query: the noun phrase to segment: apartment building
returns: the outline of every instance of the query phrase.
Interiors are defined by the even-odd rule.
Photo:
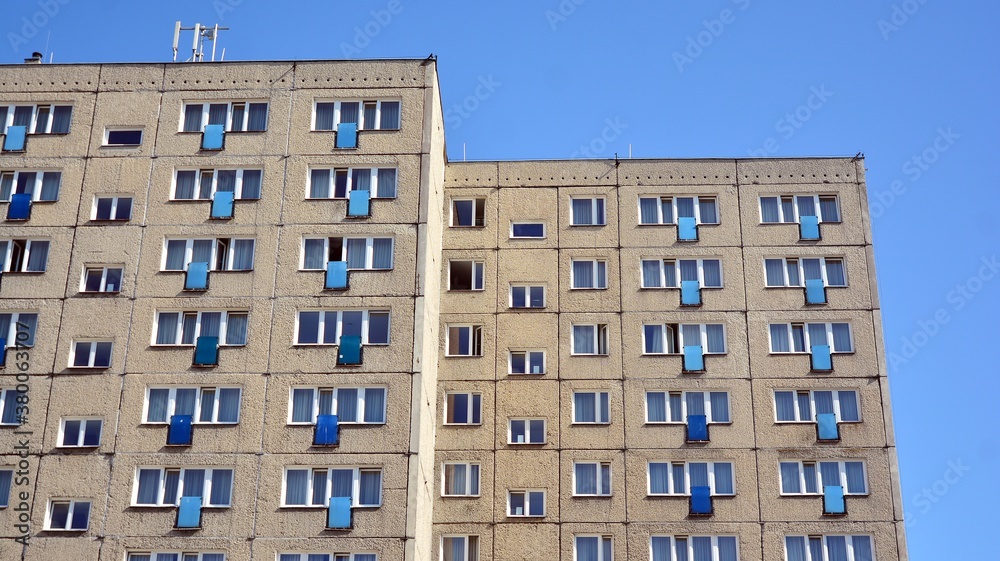
[[[150,561],[521,561],[859,561],[907,559],[862,160],[855,158],[447,162],[435,60],[410,60],[0,66],[0,213],[0,334],[6,345],[0,387],[0,558]]]

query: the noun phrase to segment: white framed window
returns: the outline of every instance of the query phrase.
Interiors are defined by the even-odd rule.
[[[785,560],[790,561],[870,561],[875,560],[872,535],[840,535],[826,534],[824,535],[801,535],[785,537]]]
[[[544,239],[546,236],[546,230],[545,223],[541,222],[511,222],[509,237],[512,239]]]
[[[446,357],[479,357],[483,356],[482,345],[482,331],[483,327],[480,325],[448,325],[446,337]]]
[[[763,196],[759,198],[761,224],[782,223],[799,223],[801,216],[817,216],[819,222],[831,222],[836,223],[841,221],[841,215],[839,205],[839,199],[837,195],[802,194],[798,195]]]
[[[2,272],[41,273],[46,271],[50,244],[49,240],[33,239],[9,239],[0,241],[0,265],[2,265]]]
[[[247,344],[248,311],[225,310],[185,311],[172,311],[158,310],[155,314],[155,325],[151,344],[155,346],[181,346],[194,345],[199,336],[219,336],[219,344],[227,346],[242,346]]]
[[[775,421],[779,423],[812,423],[816,421],[816,415],[834,413],[838,422],[861,422],[858,392],[854,390],[774,390],[775,410]]]
[[[133,198],[129,196],[105,195],[95,196],[94,203],[91,213],[91,221],[130,221],[133,205]]]
[[[687,422],[688,415],[706,415],[707,423],[717,423],[722,424],[731,422],[729,393],[724,391],[646,391],[646,424],[683,424]]]
[[[611,481],[611,463],[595,461],[589,462],[585,461],[573,462],[573,496],[611,496],[612,492]]]
[[[9,467],[0,467],[0,508],[7,508],[9,505],[9,498],[13,480],[13,468]]]
[[[717,198],[713,196],[689,196],[683,197],[655,196],[639,196],[639,225],[675,224],[678,218],[686,217],[695,219],[695,224],[720,224]]]
[[[691,559],[709,561],[739,561],[738,550],[738,538],[734,536],[704,535],[690,535],[668,536],[652,535],[650,541],[650,561],[685,561]]]
[[[29,194],[33,202],[52,202],[57,201],[61,183],[61,172],[57,171],[29,170],[5,170],[0,173],[0,202],[10,202],[14,194]]]
[[[396,100],[317,100],[314,105],[312,124],[312,131],[330,131],[337,130],[337,125],[341,123],[354,123],[358,125],[358,130],[398,130],[400,126],[400,101]]]
[[[106,127],[104,133],[102,146],[107,147],[137,147],[142,144],[144,129],[143,127]]]
[[[393,266],[394,241],[392,237],[341,237],[304,237],[299,268],[304,271],[309,270],[325,270],[329,261],[346,261],[348,270],[391,270]]]
[[[572,355],[596,355],[603,356],[608,355],[608,324],[573,324],[573,329],[571,335],[571,343]]]
[[[235,200],[260,200],[262,183],[262,169],[238,169],[179,169],[175,171],[171,200],[176,201],[205,201],[212,200],[217,192],[231,192]]]
[[[121,291],[121,285],[123,277],[123,266],[119,265],[87,265],[84,269],[80,287],[80,292],[91,293],[117,293]]]
[[[524,490],[509,490],[507,497],[507,517],[535,517],[540,518],[545,516],[545,491],[540,489],[528,489]]]
[[[485,263],[482,261],[470,260],[449,260],[448,290],[453,291],[480,291],[484,290],[484,273]]]
[[[865,463],[861,461],[779,461],[781,495],[810,495],[823,494],[824,486],[842,486],[846,495],[868,495]]]
[[[203,132],[205,125],[224,125],[224,130],[228,132],[262,132],[267,130],[268,106],[267,101],[230,101],[214,100],[210,102],[185,102],[182,111],[179,132]]]
[[[610,424],[610,415],[609,392],[605,391],[573,391],[572,414],[573,424]]]
[[[602,197],[571,197],[571,217],[570,222],[571,226],[602,226],[606,224],[605,199]]]
[[[482,399],[481,394],[477,393],[461,392],[447,392],[445,398],[444,424],[449,425],[480,425],[482,422]]]
[[[606,535],[574,535],[574,561],[613,561],[613,537]]]
[[[99,418],[80,418],[69,417],[60,419],[59,447],[64,448],[72,448],[95,447],[100,445],[102,433],[103,420]]]
[[[48,504],[46,516],[45,531],[85,531],[89,529],[89,521],[91,509],[91,500],[69,499],[51,499]]]
[[[478,497],[480,493],[480,465],[476,463],[447,463],[442,464],[442,497]]]
[[[350,497],[352,508],[376,508],[382,505],[382,469],[375,467],[349,467],[345,466],[327,467],[313,467],[296,466],[284,468],[281,507],[327,507],[331,497]]]
[[[850,353],[854,352],[852,333],[850,323],[771,323],[769,327],[769,346],[771,354],[788,353],[809,353],[812,346],[817,345],[830,345],[832,353]]]
[[[510,294],[509,307],[514,309],[529,308],[543,308],[546,306],[545,297],[545,287],[537,285],[517,284],[510,285]]]
[[[647,479],[648,483],[647,492],[649,496],[673,495],[680,496],[687,496],[691,494],[691,487],[708,486],[712,496],[725,495],[735,495],[733,466],[731,462],[651,462],[647,464]]]
[[[278,553],[277,561],[378,561],[378,557],[376,553],[346,553],[304,552],[300,553],[296,552]]]
[[[69,361],[69,367],[74,368],[109,368],[111,364],[112,351],[113,345],[113,341],[87,340],[74,340],[71,346]]]
[[[480,228],[485,226],[485,198],[472,198],[468,199],[452,199],[451,204],[450,227],[456,227]]]
[[[608,287],[607,278],[607,265],[605,260],[577,260],[573,259],[571,263],[571,289],[605,289]]]
[[[650,355],[665,354],[677,354],[682,353],[685,346],[701,346],[705,354],[723,354],[727,353],[725,324],[643,324],[643,344],[644,354]]]
[[[723,288],[722,266],[721,259],[716,258],[706,259],[658,259],[641,259],[641,288],[679,288],[682,281],[697,281],[702,288]]]
[[[805,280],[822,280],[824,285],[830,287],[847,287],[847,282],[843,258],[823,257],[811,258],[805,257],[797,258],[790,257],[786,258],[764,258],[766,287],[800,287],[805,286]]]
[[[191,415],[195,424],[238,424],[239,416],[242,391],[240,387],[184,387],[178,386],[160,387],[150,386],[146,391],[143,413],[143,424],[167,424],[173,415]]]
[[[68,134],[70,126],[72,113],[72,105],[58,104],[14,104],[0,106],[0,131],[6,134],[8,126],[25,126],[28,133],[33,134]]]
[[[318,415],[337,415],[339,424],[386,424],[386,387],[291,387],[289,394],[289,414],[287,422],[290,425],[312,425],[316,423]]]
[[[311,168],[309,172],[309,180],[307,188],[306,199],[345,199],[349,197],[349,193],[356,190],[369,191],[372,198],[395,198],[397,194],[397,169],[387,167],[379,168]]]
[[[255,240],[251,238],[180,239],[165,238],[164,243],[164,250],[161,265],[161,271],[186,271],[191,262],[203,262],[208,263],[210,271],[253,271]]]
[[[226,561],[227,558],[224,552],[171,551],[158,551],[134,552],[129,552],[127,561]]]
[[[5,311],[0,313],[0,336],[6,337],[7,347],[12,349],[16,346],[31,347],[34,345],[38,316],[37,312],[15,311]],[[17,337],[19,333],[25,333],[21,337]]]
[[[136,473],[132,496],[132,506],[179,506],[180,497],[197,496],[203,498],[202,505],[206,508],[227,508],[231,506],[231,496],[233,480],[233,469],[213,467],[167,467],[141,466],[136,468]]]
[[[531,419],[523,418],[521,419],[510,419],[508,425],[508,444],[520,445],[521,444],[545,444],[546,440],[546,423],[545,419]]]
[[[297,314],[294,340],[296,345],[339,345],[341,336],[360,336],[363,345],[388,345],[390,341],[390,312],[386,310],[299,310]]]
[[[511,350],[509,353],[509,367],[508,372],[511,374],[546,374],[546,369],[545,350]]]
[[[479,536],[473,535],[444,535],[441,539],[441,561],[480,561],[479,552]]]
[[[17,412],[18,406],[17,400],[19,392],[13,388],[0,388],[0,425],[13,426],[18,426],[22,423],[20,421],[21,415]]]

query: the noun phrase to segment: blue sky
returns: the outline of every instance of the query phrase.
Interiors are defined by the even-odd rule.
[[[16,62],[47,45],[57,62],[169,61],[173,22],[229,25],[220,42],[228,59],[304,59],[438,56],[451,158],[495,159],[627,156],[644,157],[705,157],[849,155],[865,152],[887,347],[894,364],[890,377],[911,559],[977,559],[994,547],[1000,497],[1000,438],[995,434],[999,368],[994,357],[1000,279],[997,179],[987,168],[1000,151],[1000,113],[992,102],[1000,85],[1000,35],[996,31],[1000,4],[980,0],[850,0],[823,2],[743,0],[673,1],[523,0],[484,2],[385,0],[345,2],[315,1],[268,2],[264,0],[175,0],[157,3],[116,0],[20,0],[6,3],[0,62]]]

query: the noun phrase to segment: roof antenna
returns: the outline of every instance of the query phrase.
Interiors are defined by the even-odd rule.
[[[181,21],[176,21],[175,26],[173,42],[173,61],[177,62],[180,36],[180,31],[194,31],[192,45],[192,56],[184,62],[204,62],[204,42],[207,40],[212,42],[212,55],[211,60],[215,62],[217,40],[219,31],[230,29],[227,27],[220,27],[217,23],[212,27],[204,26],[197,22],[193,27],[182,27]],[[225,49],[223,49],[223,59],[224,57]]]

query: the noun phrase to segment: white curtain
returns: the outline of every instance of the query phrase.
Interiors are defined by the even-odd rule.
[[[230,504],[233,479],[233,471],[228,469],[213,469],[211,477],[211,492],[209,500],[209,504],[217,506],[227,506]]]
[[[642,263],[643,287],[650,288],[657,288],[662,286],[661,281],[660,268],[663,261],[657,260],[643,260]]]
[[[47,258],[49,251],[49,241],[34,240],[30,242],[30,251],[26,270],[30,272],[44,272],[46,268]]]
[[[844,263],[840,260],[826,260],[826,266],[827,278],[829,286],[846,286],[846,278],[844,270]]]
[[[380,168],[377,173],[377,192],[375,196],[379,198],[395,198],[397,195],[397,170],[393,168]]]
[[[573,224],[576,225],[591,225],[594,223],[593,218],[593,199],[571,199]],[[655,212],[655,205],[654,207],[654,214]],[[641,201],[645,199],[640,199]]]
[[[330,169],[312,169],[310,175],[310,198],[329,198],[330,194]]]
[[[663,342],[663,325],[656,324],[654,325],[644,325],[645,345],[645,352],[649,354],[660,354],[665,352]]]
[[[243,170],[241,193],[241,199],[259,199],[261,194],[262,170]]]
[[[647,422],[667,422],[666,397],[665,392],[646,392],[647,410]]]
[[[576,561],[599,561],[599,546],[600,538],[596,537],[576,537]]]
[[[249,116],[246,131],[265,131],[267,122],[268,104],[266,103],[251,103],[249,106]]]
[[[216,192],[231,192],[235,193],[237,174],[236,170],[218,170],[216,176]]]
[[[573,325],[573,346],[575,354],[596,354],[595,341],[595,326],[591,325],[578,326]]]
[[[167,422],[167,411],[169,396],[169,390],[164,388],[149,389],[148,404],[146,422]]]
[[[370,505],[372,506],[380,504],[381,484],[381,472],[374,470],[364,470],[360,472],[360,488],[359,505]]]
[[[703,266],[704,286],[709,287],[722,287],[721,270],[721,261],[713,259],[703,261]]]
[[[46,201],[57,201],[61,178],[61,172],[44,172],[42,182],[42,186],[39,198],[39,200]]]
[[[704,392],[686,392],[685,397],[686,398],[687,410],[687,415],[705,415],[704,400]]]
[[[711,416],[711,421],[714,422],[724,423],[730,421],[729,410],[729,401],[727,392],[710,392]]]
[[[291,469],[286,471],[286,478],[285,501],[285,505],[307,505],[307,497],[309,474],[308,470]]]
[[[652,561],[672,561],[671,550],[671,537],[657,537],[655,536],[651,538]]]
[[[780,391],[775,393],[775,400],[777,419],[779,421],[795,421],[794,397],[794,393],[789,391]]]
[[[849,561],[846,542],[847,536],[826,536],[828,561]]]
[[[594,393],[574,393],[574,400],[575,414],[574,422],[578,422],[591,423],[596,421],[596,397]]]
[[[784,271],[785,263],[783,259],[765,259],[766,281],[766,286],[785,286]]]
[[[732,536],[722,536],[717,538],[719,553],[719,561],[737,561],[738,555],[737,538]]]
[[[346,240],[347,256],[347,267],[350,269],[365,269],[366,261],[366,256],[367,240],[363,238],[350,238]]]
[[[138,480],[138,492],[136,502],[138,504],[156,504],[159,489],[160,473],[160,469],[140,469]]]
[[[852,536],[852,543],[854,551],[854,561],[873,561],[873,556],[870,536],[860,535]]]
[[[219,423],[234,423],[238,421],[238,417],[241,391],[236,388],[224,388],[219,390],[219,408],[217,418]]]
[[[799,536],[787,536],[785,539],[785,548],[787,559],[787,561],[808,561],[806,551],[805,537]],[[822,561],[822,557],[820,557],[818,561]]]
[[[734,490],[733,483],[732,464],[727,462],[713,462],[714,486],[714,492],[717,494],[733,494]]]
[[[860,417],[858,408],[857,393],[854,391],[839,391],[840,416],[842,421],[859,421]]]
[[[823,222],[839,222],[840,220],[839,211],[836,198],[834,197],[826,198],[828,197],[820,197],[820,209],[821,217]]]
[[[640,224],[657,224],[659,220],[657,209],[659,202],[659,198],[639,198],[640,214]]]
[[[233,242],[232,252],[233,252],[232,270],[237,271],[248,271],[253,269],[253,263],[255,240],[251,239],[238,239]]]
[[[707,342],[708,343],[706,352],[711,353],[724,353],[726,349],[725,340],[725,334],[723,325],[719,324],[710,324],[706,326]]]
[[[782,493],[801,493],[801,485],[799,475],[799,462],[780,462],[781,483]]]
[[[230,345],[245,345],[247,342],[248,314],[234,314],[230,313],[227,317],[227,324],[225,344]]]
[[[355,388],[339,388],[337,391],[337,411],[338,421],[343,422],[357,422],[358,390]]]
[[[779,210],[777,197],[762,197],[760,200],[762,222],[767,223],[775,223],[780,222]]]
[[[864,464],[861,462],[846,462],[845,467],[847,479],[847,492],[854,494],[864,494],[866,490],[864,470]]]
[[[696,260],[680,260],[679,263],[681,281],[698,281],[698,264]]]
[[[367,388],[365,391],[365,403],[364,422],[369,423],[382,423],[386,420],[384,419],[385,397],[385,388]]]
[[[809,346],[824,345],[828,344],[827,337],[826,324],[807,324],[807,328],[809,337]]]
[[[313,422],[313,415],[314,390],[310,388],[295,388],[292,392],[292,422]]]
[[[850,328],[849,324],[843,323],[836,323],[832,325],[833,337],[833,347],[836,352],[850,352],[853,350],[851,345]]]
[[[677,217],[686,217],[695,218],[695,199],[687,197],[680,197],[676,199],[677,213]]]
[[[156,343],[161,345],[168,344],[176,344],[176,332],[178,321],[178,313],[160,313],[158,319]]]
[[[690,537],[693,553],[693,561],[713,561],[712,556],[712,541],[711,537],[703,536]]]
[[[575,464],[576,490],[576,494],[581,495],[597,495],[597,470],[598,466],[594,464]]]
[[[304,246],[303,268],[309,270],[321,270],[326,268],[327,258],[326,239],[305,239]]]
[[[691,487],[700,486],[709,486],[708,465],[709,464],[701,462],[693,462],[688,464],[688,469]]]
[[[197,172],[190,170],[185,170],[183,171],[178,171],[176,177],[176,185],[174,197],[176,199],[194,199],[195,185],[197,176]]]
[[[218,337],[220,334],[222,312],[203,312],[201,315],[201,324],[199,334],[199,336],[211,336]]]
[[[594,280],[594,265],[593,261],[572,261],[574,279],[573,288],[593,288],[596,286]]]
[[[382,101],[380,109],[380,119],[379,128],[383,130],[400,128],[400,102],[388,102]]]
[[[330,102],[328,103],[316,103],[316,119],[315,130],[320,131],[328,131],[334,129],[335,115],[335,103]]]
[[[354,169],[352,172],[352,190],[357,191],[359,190],[370,191],[372,173],[370,169]]]
[[[716,202],[715,198],[699,198],[699,210],[701,223],[708,224],[714,224],[718,223],[718,216]]]

